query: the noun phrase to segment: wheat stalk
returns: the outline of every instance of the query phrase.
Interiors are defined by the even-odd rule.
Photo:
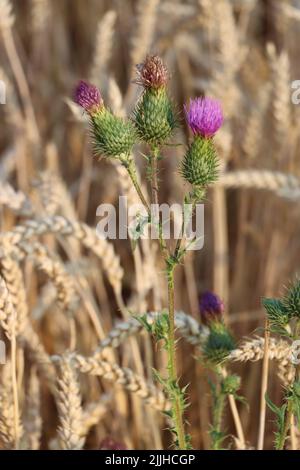
[[[20,345],[24,345],[29,354],[29,358],[36,367],[41,376],[45,379],[45,381],[53,394],[55,395],[56,391],[55,383],[56,381],[56,376],[55,369],[51,361],[49,356],[40,340],[39,336],[34,330],[29,322],[19,338]]]
[[[38,450],[40,447],[42,431],[41,404],[40,387],[40,383],[36,373],[34,366],[30,373],[27,395],[26,406],[26,410],[24,418],[24,434],[26,438],[26,443],[29,449],[34,450]]]

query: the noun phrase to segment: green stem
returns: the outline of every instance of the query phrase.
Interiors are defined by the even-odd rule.
[[[178,448],[184,450],[187,448],[186,444],[182,409],[181,396],[180,391],[177,391],[178,379],[176,361],[175,332],[175,319],[174,296],[174,267],[168,269],[167,273],[168,277],[168,299],[169,319],[168,342],[168,359],[169,379],[172,384],[175,391],[173,399],[173,413],[178,441]]]
[[[142,203],[146,209],[148,214],[149,218],[151,217],[151,210],[149,205],[144,195],[138,182],[138,180],[134,162],[131,159],[129,162],[127,161],[121,163],[125,166],[138,195]]]
[[[157,174],[158,171],[157,164],[159,152],[159,147],[152,148],[153,154],[149,157],[151,174],[151,182],[152,204],[154,204],[154,222],[158,228],[158,232],[161,251],[164,257],[167,266],[168,288],[168,303],[169,317],[168,340],[168,367],[169,379],[173,412],[172,414],[174,421],[175,428],[178,440],[178,445],[179,449],[187,449],[187,444],[185,436],[183,418],[183,410],[182,395],[178,385],[178,381],[175,351],[175,319],[174,296],[174,271],[176,264],[170,265],[169,260],[170,254],[167,248],[163,235],[162,225],[159,220],[158,199],[158,194],[159,188]],[[138,181],[134,161],[126,159],[121,162],[126,168],[133,184],[140,199],[147,211],[150,221],[152,218],[152,211],[144,196]]]
[[[290,428],[291,418],[293,413],[292,412],[292,403],[289,401],[286,414],[285,417],[285,422],[283,431],[281,435],[280,436],[280,440],[277,447],[277,450],[284,450],[285,440],[286,442],[288,432]]]
[[[226,395],[221,392],[220,392],[216,398],[216,400],[213,412],[213,429],[216,433],[216,434],[215,438],[212,434],[212,450],[220,450],[220,439],[219,437],[222,431],[222,419],[224,411],[225,405],[225,401]]]
[[[149,158],[150,162],[151,184],[151,189],[153,209],[152,214],[151,212],[152,217],[152,221],[155,227],[157,227],[160,246],[161,250],[165,257],[168,256],[168,253],[165,241],[163,235],[163,228],[161,223],[159,219],[159,202],[158,195],[159,191],[158,176],[158,165],[159,147],[152,147],[152,154]]]
[[[288,432],[290,428],[293,414],[293,405],[291,401],[288,402],[287,411],[285,417],[284,429],[280,437],[280,441],[277,447],[277,450],[283,450],[284,448],[285,442],[287,438]],[[294,334],[293,336],[295,340],[299,339],[300,331],[300,321],[297,321],[297,322],[294,329]],[[294,383],[300,376],[300,369],[299,365],[295,365],[295,376]]]
[[[168,327],[168,363],[169,383],[171,384],[172,396],[173,416],[178,442],[179,449],[187,449],[183,419],[183,410],[182,395],[178,385],[178,379],[176,363],[175,330],[175,318],[174,295],[174,273],[175,265],[170,265],[169,260],[170,254],[167,248],[163,235],[163,230],[162,225],[159,219],[159,202],[158,195],[159,191],[158,176],[158,167],[159,147],[152,147],[152,153],[149,158],[151,178],[151,189],[153,209],[153,217],[155,225],[158,229],[158,233],[161,251],[164,257],[167,267],[168,293],[169,329]]]

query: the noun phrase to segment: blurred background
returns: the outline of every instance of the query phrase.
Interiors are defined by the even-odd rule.
[[[128,183],[121,169],[110,162],[94,158],[85,117],[72,101],[73,89],[79,79],[86,79],[99,86],[106,102],[119,115],[130,115],[140,90],[133,82],[135,66],[150,52],[162,56],[171,74],[170,92],[180,111],[189,98],[206,94],[222,100],[226,123],[216,138],[223,174],[218,185],[209,191],[205,211],[205,245],[201,251],[190,253],[177,273],[176,306],[199,320],[199,294],[208,289],[217,292],[226,304],[226,318],[237,339],[263,333],[264,317],[260,302],[261,296],[277,296],[285,284],[296,275],[300,263],[299,236],[299,188],[292,176],[299,177],[299,128],[300,107],[291,102],[291,82],[300,78],[299,48],[300,18],[300,2],[295,0],[18,0],[0,0],[0,78],[6,85],[6,105],[0,105],[0,174],[1,232],[7,231],[22,220],[23,214],[12,214],[7,195],[8,182],[22,199],[24,194],[39,210],[41,215],[56,213],[85,222],[93,228],[97,224],[96,209],[100,203],[109,202],[116,204],[120,193],[129,195]],[[113,393],[98,424],[91,429],[85,448],[97,448],[101,439],[109,435],[131,448],[141,449],[168,446],[168,435],[160,431],[164,426],[159,416],[128,395],[124,396],[108,382],[90,378],[81,385],[84,403],[97,400],[100,394]],[[123,268],[122,293],[124,303],[136,314],[166,306],[166,294],[161,263],[155,247],[143,242],[133,254],[129,242],[117,240],[112,244]],[[65,263],[71,276],[80,280],[83,298],[91,303],[105,335],[122,316],[110,285],[98,260],[76,245],[69,255],[50,234],[42,239]],[[61,353],[65,348],[68,328],[63,319],[63,312],[47,299],[48,281],[27,262],[24,266],[27,299],[34,326],[49,353]],[[194,360],[195,350],[180,340],[178,352],[182,382],[189,383],[190,406],[187,412],[195,449],[208,448],[209,398],[205,370]],[[261,373],[261,362],[232,367],[242,375],[242,394],[248,400],[250,408],[238,405],[249,447],[256,444]],[[180,202],[186,189],[177,170],[185,148],[181,146],[166,147],[160,166],[160,177],[163,181],[160,202]],[[163,354],[153,355],[153,349],[147,342],[138,344],[139,356],[137,361],[135,347],[128,343],[116,352],[116,362],[136,370],[152,381],[151,367],[163,365]],[[55,435],[55,403],[41,380],[42,394],[41,415],[44,423],[40,440],[42,448],[48,448]],[[77,318],[77,348],[87,355],[96,347],[98,339],[89,321]],[[278,401],[283,390],[272,367],[269,386],[272,399]],[[172,142],[188,144],[188,134],[181,111],[182,122]],[[273,425],[268,415],[267,448],[271,448]],[[145,177],[144,160],[137,149],[136,156],[141,175]],[[226,424],[229,433],[235,431],[228,413]]]

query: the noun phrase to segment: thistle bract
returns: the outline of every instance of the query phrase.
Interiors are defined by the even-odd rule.
[[[163,143],[171,136],[172,132],[176,126],[176,119],[173,111],[172,104],[165,88],[161,87],[162,88],[147,88],[142,95],[134,111],[134,121],[139,137],[145,142],[150,144],[159,145]]]
[[[187,122],[192,131],[195,135],[199,135],[206,138],[212,137],[216,133],[223,123],[223,115],[221,107],[219,102],[211,98],[206,97],[204,98],[197,98],[190,101],[189,107],[185,105],[185,111]]]
[[[136,139],[136,132],[131,122],[115,116],[108,110],[103,107],[98,113],[94,114],[91,118],[93,138],[96,150],[108,157],[121,158],[125,158],[130,155],[131,151]]]
[[[280,327],[284,327],[290,322],[291,316],[285,306],[283,302],[279,299],[267,298],[263,298],[262,303],[267,313],[268,319],[272,326]]]
[[[136,106],[134,113],[134,122],[140,138],[144,141],[151,145],[160,145],[166,141],[170,136],[176,125],[176,119],[173,110],[172,103],[168,95],[166,86],[168,79],[168,72],[161,59],[157,56],[148,56],[143,64],[137,65],[137,76],[136,83],[144,87],[144,91]]]
[[[180,170],[183,178],[194,186],[206,186],[216,181],[218,177],[218,167],[219,163],[217,153],[212,139],[207,139],[197,135],[191,144],[190,144],[182,162]]]
[[[295,317],[300,318],[300,279],[297,279],[289,288],[283,300],[283,302],[284,306],[291,317]]]
[[[210,324],[210,332],[208,337],[206,341],[203,346],[203,353],[206,359],[210,362],[214,364],[218,364],[224,361],[229,354],[235,347],[235,342],[231,334],[223,322],[215,321]]]
[[[74,92],[74,101],[86,110],[90,116],[93,137],[96,151],[108,157],[119,158],[124,161],[130,154],[136,139],[136,132],[132,123],[121,118],[113,115],[109,110],[105,108],[100,92],[97,87],[84,81],[80,81]]]

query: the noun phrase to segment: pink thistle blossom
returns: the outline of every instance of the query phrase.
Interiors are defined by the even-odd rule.
[[[215,134],[222,125],[223,123],[223,115],[221,105],[218,101],[211,98],[205,97],[203,98],[196,98],[190,101],[189,107],[185,104],[185,113],[188,124],[194,134],[195,135],[199,135],[205,138],[209,138],[215,135]]]

